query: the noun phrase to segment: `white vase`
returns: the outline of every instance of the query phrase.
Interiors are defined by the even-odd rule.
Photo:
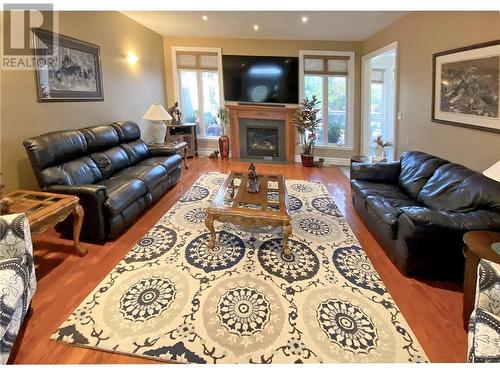
[[[166,130],[166,126],[163,122],[159,121],[154,121],[151,126],[150,131],[153,137],[153,142],[156,144],[162,144],[165,142]]]

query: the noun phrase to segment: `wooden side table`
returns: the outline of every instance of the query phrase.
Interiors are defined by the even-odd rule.
[[[3,196],[13,199],[13,204],[10,208],[9,213],[26,213],[30,226],[31,233],[40,233],[54,226],[65,219],[71,214],[74,216],[73,226],[73,241],[78,255],[82,256],[86,255],[88,251],[80,242],[80,235],[84,214],[83,208],[79,205],[79,199],[77,196],[44,192],[25,190],[16,190]]]
[[[158,144],[154,143],[149,143],[148,146],[151,149],[155,149],[164,150],[172,153],[176,153],[182,156],[184,164],[185,169],[189,168],[187,164],[188,146],[187,142],[181,141],[166,141],[163,143]]]
[[[467,329],[468,323],[472,312],[474,308],[477,277],[477,270],[480,259],[486,259],[500,264],[500,255],[492,250],[491,245],[496,242],[500,242],[500,232],[482,231],[472,231],[464,234],[463,239],[466,246],[464,248],[464,255],[466,259],[464,274],[463,317],[464,328]]]

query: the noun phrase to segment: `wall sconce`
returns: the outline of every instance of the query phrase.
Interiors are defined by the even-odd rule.
[[[125,58],[130,65],[135,65],[135,63],[140,59],[131,51],[129,51],[125,57]]]

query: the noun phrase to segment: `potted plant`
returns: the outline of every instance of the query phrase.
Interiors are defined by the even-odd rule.
[[[300,143],[302,148],[301,159],[303,166],[310,167],[314,165],[314,148],[317,137],[317,127],[321,120],[318,117],[318,113],[320,109],[318,105],[321,103],[313,94],[312,99],[305,98],[296,110],[293,116],[291,124],[297,129],[300,136]]]
[[[376,145],[376,157],[379,158],[384,158],[386,157],[386,153],[385,148],[393,145],[392,142],[384,142],[381,135],[380,134],[375,138],[374,142]]]
[[[229,156],[229,137],[227,134],[228,124],[230,120],[230,116],[229,111],[224,107],[220,107],[217,113],[217,117],[220,121],[221,134],[219,138],[219,149],[221,157],[221,160],[228,160]]]

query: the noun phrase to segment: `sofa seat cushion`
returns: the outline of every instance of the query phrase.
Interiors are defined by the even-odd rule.
[[[411,198],[416,200],[417,196],[422,188],[427,182],[429,179],[439,167],[447,163],[447,161],[432,155],[417,151],[412,151],[403,153],[400,160],[400,173],[398,181],[401,190],[408,194]]]
[[[133,178],[143,181],[146,187],[150,193],[154,189],[156,185],[165,180],[167,176],[165,169],[161,166],[136,165],[126,168],[118,173],[113,177],[127,179],[133,179]]]
[[[135,201],[148,193],[145,183],[139,179],[122,177],[124,178],[119,178],[115,176],[115,177],[98,182],[102,185],[106,187],[107,193],[107,198],[104,204],[105,208],[110,211],[112,215],[116,215],[123,211],[127,207]]]
[[[147,158],[136,164],[142,166],[147,166],[160,165],[164,167],[169,174],[179,167],[181,165],[182,159],[179,155],[173,155],[169,156],[155,156]]]
[[[410,198],[402,192],[397,185],[392,184],[375,182],[358,180],[352,180],[351,183],[351,188],[355,189],[359,194],[365,198],[369,196],[378,196],[388,198],[407,200]]]

